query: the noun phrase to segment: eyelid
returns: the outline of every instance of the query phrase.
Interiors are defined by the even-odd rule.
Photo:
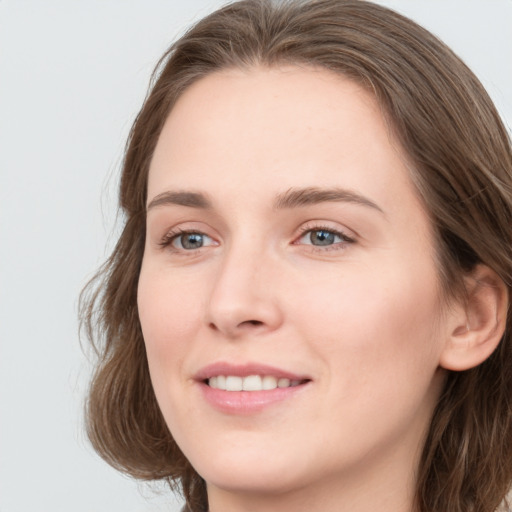
[[[170,244],[174,249],[179,250],[183,250],[187,252],[194,250],[198,250],[202,248],[211,246],[212,245],[216,245],[213,240],[210,236],[200,232],[192,231],[184,232],[180,233],[171,237]],[[192,235],[198,235],[202,240],[202,246],[194,248],[190,248],[183,247],[183,239],[182,241],[183,236],[189,236]],[[178,246],[174,245],[180,242],[181,247],[176,247]],[[213,243],[206,243],[207,239],[208,240]]]
[[[296,239],[301,237],[305,234],[310,231],[326,231],[334,233],[339,235],[343,238],[349,241],[355,242],[360,236],[352,230],[340,225],[333,225],[326,221],[309,221],[304,224],[298,229],[298,234]]]
[[[299,245],[307,247],[308,250],[322,252],[336,250],[343,250],[347,249],[347,246],[357,243],[357,235],[353,234],[353,231],[345,228],[335,227],[326,222],[318,221],[319,222],[310,221],[299,228],[299,234],[294,238],[293,245]],[[309,232],[323,231],[334,234],[342,240],[328,245],[317,245],[300,242]],[[348,230],[350,234],[346,234]]]
[[[191,226],[189,227],[177,226],[167,230],[157,243],[162,249],[170,250],[174,252],[187,253],[192,253],[197,252],[204,248],[219,245],[218,241],[211,235],[206,232],[207,230]],[[198,234],[208,239],[212,242],[207,245],[199,247],[195,249],[188,249],[173,246],[174,241],[187,234]]]
[[[341,249],[346,249],[348,245],[355,244],[358,240],[358,235],[354,231],[338,225],[334,226],[327,221],[322,221],[309,221],[300,227],[291,244],[296,245],[307,246],[309,250],[313,250],[323,252],[330,250]],[[213,246],[218,246],[219,242],[214,235],[209,234],[210,230],[203,227],[198,227],[185,223],[185,225],[178,225],[170,228],[156,242],[159,247],[177,253],[196,253]],[[316,245],[312,243],[307,243],[301,242],[301,239],[310,232],[323,231],[337,235],[340,240],[327,245]],[[209,242],[205,245],[195,248],[174,247],[173,244],[178,238],[187,234],[197,234],[205,237]]]

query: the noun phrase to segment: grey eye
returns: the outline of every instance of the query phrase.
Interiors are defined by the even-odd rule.
[[[202,247],[207,245],[211,245],[212,239],[206,235],[201,233],[193,232],[183,233],[175,238],[173,242],[173,246],[178,249],[191,250],[198,249]]]
[[[319,246],[327,246],[342,241],[340,236],[333,232],[325,230],[314,230],[309,232],[309,239],[312,245]]]

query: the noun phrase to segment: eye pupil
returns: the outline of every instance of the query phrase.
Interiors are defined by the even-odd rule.
[[[324,230],[313,230],[310,235],[310,240],[313,245],[321,246],[330,245],[334,243],[335,239],[335,234],[331,232]]]
[[[196,249],[202,247],[204,242],[202,234],[196,233],[188,233],[182,235],[180,240],[183,248],[186,249]]]

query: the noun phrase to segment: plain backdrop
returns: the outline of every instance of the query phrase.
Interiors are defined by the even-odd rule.
[[[77,321],[77,296],[82,286],[107,254],[115,238],[116,192],[120,159],[127,132],[144,97],[151,70],[164,50],[191,23],[223,3],[213,0],[0,0],[0,441],[0,512],[147,512],[179,510],[179,503],[160,487],[148,487],[118,474],[93,453],[83,434],[82,408],[90,367],[79,345]],[[512,0],[388,0],[379,2],[405,13],[439,35],[470,65],[488,89],[510,130],[512,117]]]

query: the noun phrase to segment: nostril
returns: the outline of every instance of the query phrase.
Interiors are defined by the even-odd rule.
[[[241,325],[247,324],[255,326],[263,325],[263,323],[262,321],[252,320],[248,320],[250,321],[245,321],[240,324]]]
[[[259,326],[264,325],[264,322],[256,320],[246,320],[248,321],[244,321],[237,325],[240,327],[245,325],[252,326]],[[209,327],[215,330],[218,330],[218,326],[213,322],[209,322]]]

